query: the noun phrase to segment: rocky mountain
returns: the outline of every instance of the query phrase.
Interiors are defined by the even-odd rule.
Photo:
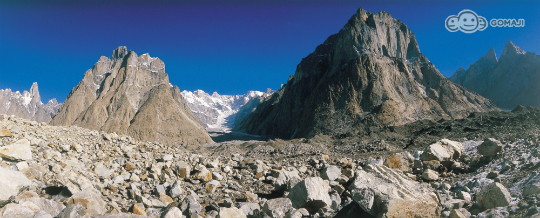
[[[23,118],[30,120],[41,122],[47,122],[57,113],[60,106],[56,99],[50,99],[46,105],[42,103],[38,88],[38,84],[34,82],[31,87],[29,92],[25,90],[22,94],[18,91],[12,92],[11,89],[0,90],[0,114],[8,114]]]
[[[401,125],[422,119],[461,118],[468,116],[471,112],[480,111],[498,110],[496,106],[487,99],[454,83],[442,75],[420,50],[414,34],[406,25],[386,12],[371,13],[360,8],[357,12],[339,32],[329,37],[299,64],[294,75],[290,76],[286,84],[269,99],[258,106],[255,112],[235,128],[256,135],[271,135],[288,138],[311,137],[320,133],[337,136],[347,136],[367,131],[372,125],[378,127]]]
[[[268,89],[266,93],[258,91],[249,91],[248,93],[241,95],[219,95],[216,91],[211,95],[201,90],[197,90],[193,92],[184,90],[182,95],[187,105],[191,110],[195,116],[208,131],[219,131],[217,132],[230,131],[236,122],[241,122],[246,116],[254,110],[263,99],[271,95],[274,91]]]
[[[519,105],[532,106],[540,107],[540,98],[537,97],[540,93],[540,65],[540,56],[533,53],[524,51],[510,41],[507,41],[499,60],[498,61],[493,47],[475,63],[470,65],[469,69],[466,70],[460,67],[453,75],[450,79],[466,88],[476,92],[489,99],[499,107],[510,110]]]
[[[129,135],[138,140],[157,141],[170,145],[185,144],[204,144],[213,141],[185,104],[178,87],[170,85],[164,62],[158,58],[154,58],[147,54],[139,56],[133,51],[129,51],[124,47],[120,47],[113,52],[112,58],[102,56],[92,69],[87,70],[81,82],[74,87],[59,110],[58,114],[51,120],[49,124],[65,126],[74,125],[90,129]]]

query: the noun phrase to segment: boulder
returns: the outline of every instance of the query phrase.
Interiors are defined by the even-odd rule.
[[[435,171],[430,169],[426,169],[422,174],[422,177],[426,180],[430,181],[434,181],[439,179],[439,174]]]
[[[333,181],[337,179],[341,174],[341,169],[338,167],[334,165],[330,165],[326,167],[321,171],[321,176],[323,179]]]
[[[485,209],[488,209],[498,207],[503,207],[508,206],[511,202],[511,196],[508,190],[501,183],[495,182],[490,184],[483,187],[476,197],[476,201]]]
[[[176,164],[176,173],[179,177],[184,179],[189,177],[191,172],[191,166],[187,163],[182,161]]]
[[[58,215],[57,217],[60,218],[74,218],[79,217],[84,218],[88,218],[90,217],[86,212],[83,206],[79,203],[75,204],[73,204],[69,205],[62,210]]]
[[[423,152],[419,158],[423,161],[431,161],[429,160],[445,161],[453,159],[456,160],[463,154],[464,148],[462,144],[458,142],[446,139],[442,139],[433,144],[429,145]]]
[[[7,129],[2,128],[0,131],[0,138],[5,137],[11,137],[13,136],[11,132]]]
[[[24,161],[31,160],[32,158],[32,154],[30,145],[30,141],[26,139],[21,139],[12,144],[6,146],[0,147],[0,157],[1,157],[5,159],[17,161]]]
[[[269,216],[272,217],[281,217],[279,218],[285,217],[286,213],[290,210],[293,209],[293,205],[290,199],[288,198],[274,198],[276,199],[271,199],[265,202],[263,206],[263,212]]]
[[[235,207],[228,208],[224,207],[221,207],[219,213],[219,218],[247,218],[247,216],[239,209]]]
[[[247,216],[253,217],[255,212],[253,211],[258,210],[260,210],[260,207],[258,203],[240,203],[240,207],[239,209]]]
[[[40,210],[41,211],[38,211],[32,216],[29,218],[52,218],[54,217],[49,214],[45,212]]]
[[[373,165],[368,165],[362,170],[358,170],[356,178],[349,188],[353,199],[358,203],[363,210],[376,217],[402,217],[404,213],[411,217],[419,216],[422,217],[439,217],[441,210],[437,196],[424,185],[410,179],[400,171],[391,169],[385,166]]]
[[[30,202],[37,206],[40,210],[45,212],[53,216],[57,216],[65,207],[64,205],[52,200],[47,199],[43,198],[28,198],[24,199],[20,199],[19,204],[23,204],[25,202]]]
[[[275,182],[274,180],[274,185],[276,190],[280,190],[287,189],[288,184],[295,184],[301,180],[300,176],[298,175],[298,171],[275,170],[274,170],[271,173],[274,178],[276,178]]]
[[[0,180],[0,206],[1,206],[9,202],[10,198],[15,197],[19,192],[22,188],[30,186],[32,183],[23,173],[0,167],[0,174],[2,178]]]
[[[183,218],[185,217],[182,213],[178,207],[172,207],[167,211],[166,212],[164,216],[161,217],[166,218]]]
[[[503,147],[500,141],[497,140],[492,138],[486,138],[483,143],[478,146],[477,149],[478,154],[488,157],[491,157],[497,155],[501,150],[502,152],[502,147]]]
[[[173,198],[175,198],[179,196],[183,193],[183,191],[178,181],[176,181],[171,187],[169,191],[170,196]]]
[[[197,214],[201,212],[202,208],[202,207],[197,200],[193,195],[187,195],[180,203],[180,208],[184,215],[189,216],[192,214]]]
[[[100,214],[104,214],[106,211],[106,205],[105,201],[101,198],[101,193],[98,191],[92,188],[88,188],[74,194],[68,199],[68,204],[75,204],[79,203],[81,204],[83,208],[85,208],[86,213],[92,216]]]
[[[11,203],[4,206],[4,207],[0,209],[0,217],[11,218],[26,218],[31,216],[34,215],[34,211],[25,206],[19,204]]]
[[[288,198],[291,199],[292,205],[295,208],[305,208],[312,213],[317,212],[320,208],[327,207],[331,207],[332,201],[329,194],[330,188],[328,182],[319,177],[310,177],[296,184],[289,193]]]

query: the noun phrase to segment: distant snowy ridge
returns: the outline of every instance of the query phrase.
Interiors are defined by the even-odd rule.
[[[271,95],[274,92],[268,88],[267,93],[258,91],[250,91],[242,95],[219,95],[216,91],[211,95],[202,90],[190,91],[185,90],[181,93],[188,106],[195,116],[208,131],[225,132],[230,131],[236,122],[238,122],[238,117],[244,118],[246,113],[248,113],[255,109],[258,104],[265,98]],[[238,111],[241,111],[242,115],[237,117]]]
[[[38,88],[38,84],[34,82],[29,92],[25,90],[22,94],[18,91],[13,92],[11,89],[0,89],[0,114],[17,115],[15,116],[19,117],[40,122],[45,122],[49,120],[57,113],[60,106],[56,99],[49,100],[47,104],[42,104]]]

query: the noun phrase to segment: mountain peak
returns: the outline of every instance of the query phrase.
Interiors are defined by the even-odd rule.
[[[488,52],[484,55],[484,59],[485,58],[490,62],[494,62],[496,63],[498,61],[496,55],[493,45]]]
[[[526,52],[521,49],[513,43],[511,42],[513,41],[507,41],[501,55],[501,59],[505,58],[514,57],[518,55],[524,55]]]
[[[112,57],[113,61],[115,60],[122,59],[126,56],[128,52],[127,53],[127,49],[126,46],[119,46],[118,48],[113,51],[113,55]]]

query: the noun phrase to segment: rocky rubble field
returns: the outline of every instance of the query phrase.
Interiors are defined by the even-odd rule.
[[[522,127],[500,128],[492,120],[509,124],[521,116],[536,116],[536,110],[524,108],[515,112],[499,112],[508,117],[503,119],[485,114],[471,117],[464,121],[442,121],[429,127],[418,128],[409,135],[404,134],[405,148],[397,148],[379,132],[368,142],[357,142],[351,145],[348,139],[329,139],[321,136],[310,139],[279,140],[213,143],[205,146],[171,147],[155,142],[140,142],[126,136],[89,130],[77,127],[58,127],[0,114],[0,217],[57,217],[61,218],[88,217],[372,217],[540,217],[540,173],[540,149],[538,145],[538,129],[532,125],[537,121],[527,121],[529,130],[511,132]],[[450,126],[451,131],[436,125]],[[477,125],[490,127],[482,129]],[[474,129],[476,131],[456,131]]]

